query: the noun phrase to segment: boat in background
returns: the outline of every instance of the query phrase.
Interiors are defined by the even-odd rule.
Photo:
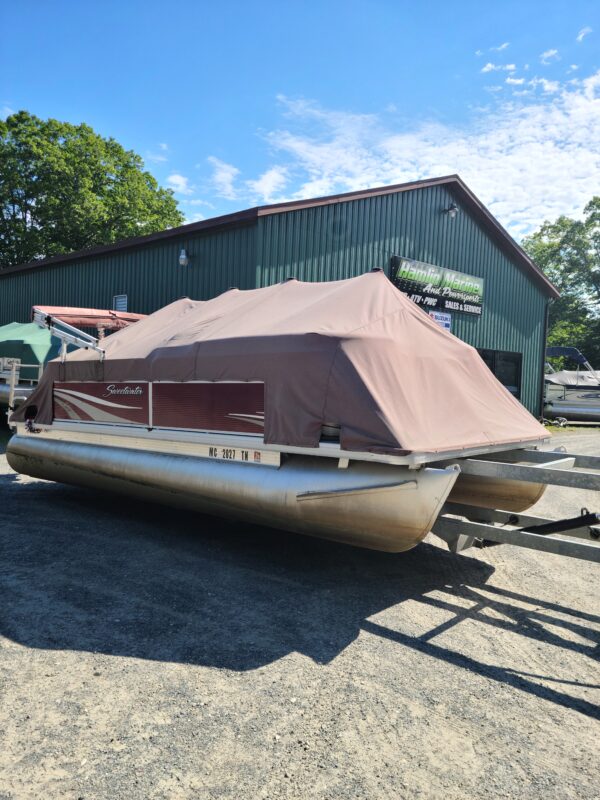
[[[0,327],[0,405],[10,410],[23,401],[31,394],[38,382],[46,362],[59,354],[61,343],[60,339],[53,337],[49,330],[42,329],[34,323],[20,323],[14,322]]]
[[[11,323],[0,328],[0,405],[8,409],[9,413],[31,395],[40,380],[46,363],[59,356],[61,349],[67,350],[70,345],[85,346],[85,334],[73,326],[93,328],[101,340],[107,332],[121,329],[142,319],[145,315],[107,310],[48,306],[33,306],[31,323]],[[70,330],[76,339],[67,342],[64,336],[56,336],[56,325],[65,333]]]
[[[560,357],[568,359],[576,364],[576,369],[555,371],[547,362],[547,370],[545,375],[544,416],[551,419],[594,422],[600,422],[600,371],[594,370],[588,360],[577,348],[553,346],[546,349],[547,358]]]

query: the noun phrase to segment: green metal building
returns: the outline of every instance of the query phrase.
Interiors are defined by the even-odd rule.
[[[32,305],[55,305],[109,308],[148,313],[182,296],[207,300],[233,286],[246,289],[269,285],[292,277],[306,281],[327,281],[351,277],[380,267],[414,300],[454,334],[478,348],[491,369],[535,415],[540,413],[548,303],[558,292],[457,175],[315,199],[255,208],[84,251],[0,270],[0,324],[29,321]]]

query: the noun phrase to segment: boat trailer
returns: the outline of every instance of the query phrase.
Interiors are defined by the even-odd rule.
[[[508,544],[580,559],[600,563],[600,515],[583,508],[579,516],[557,520],[553,520],[524,513],[484,508],[463,503],[446,502],[432,529],[433,533],[445,541],[452,552],[459,553],[471,547],[485,547]],[[518,481],[600,491],[600,456],[578,455],[569,454],[563,446],[552,451],[522,449],[490,454],[480,458],[467,458],[457,461],[463,474],[498,480]]]

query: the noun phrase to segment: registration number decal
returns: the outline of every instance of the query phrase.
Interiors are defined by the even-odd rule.
[[[232,448],[216,446],[208,446],[208,457],[218,460],[235,461],[245,463],[265,464],[278,466],[280,462],[279,453],[266,451],[242,448]]]

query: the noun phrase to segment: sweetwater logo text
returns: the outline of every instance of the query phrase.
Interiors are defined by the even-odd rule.
[[[121,396],[139,396],[143,395],[144,391],[143,387],[136,385],[138,386],[121,385],[111,384],[106,386],[106,390],[102,397]]]

